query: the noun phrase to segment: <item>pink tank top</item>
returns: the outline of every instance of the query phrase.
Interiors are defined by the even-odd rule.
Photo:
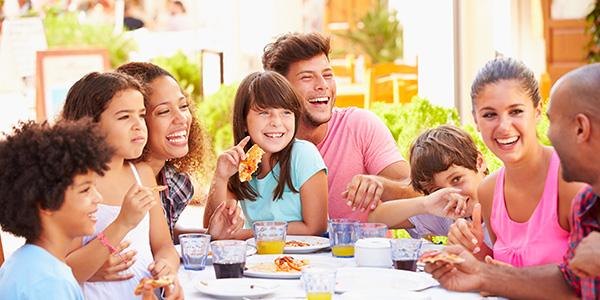
[[[541,200],[528,221],[521,223],[511,220],[506,209],[504,194],[504,182],[505,166],[500,167],[495,188],[492,211],[490,220],[491,226],[497,238],[493,248],[494,259],[505,262],[517,267],[523,267],[554,263],[561,261],[568,248],[568,242],[569,232],[564,230],[558,222],[558,173],[560,162],[558,155],[555,151],[552,156]]]

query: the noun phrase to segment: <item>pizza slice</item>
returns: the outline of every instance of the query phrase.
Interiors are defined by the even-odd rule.
[[[174,283],[175,275],[167,275],[165,276],[161,276],[156,279],[152,278],[143,278],[140,282],[136,288],[134,292],[134,295],[141,295],[143,291],[144,285],[147,283],[151,285],[153,290],[154,289],[167,286]]]
[[[258,165],[261,161],[262,155],[266,152],[255,143],[248,151],[246,154],[246,159],[240,162],[239,167],[239,178],[241,182],[248,181],[252,179],[251,175],[258,169]]]
[[[422,254],[418,261],[420,263],[433,263],[437,261],[442,261],[448,263],[459,264],[465,262],[464,258],[461,257],[457,255],[448,253],[443,253],[433,250],[429,251]]]
[[[151,187],[150,190],[152,192],[159,192],[164,190],[168,187],[165,185],[156,185],[158,186]]]

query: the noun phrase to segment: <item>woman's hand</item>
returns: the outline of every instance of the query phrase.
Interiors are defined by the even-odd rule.
[[[218,156],[215,173],[216,177],[226,180],[237,172],[239,167],[240,162],[246,158],[244,148],[250,139],[250,137],[248,136],[241,140],[239,144],[225,151]]]
[[[464,219],[458,219],[455,223],[451,225],[449,234],[448,235],[448,245],[460,245],[475,254],[480,252],[483,246],[483,239],[484,241],[481,214],[481,205],[478,203],[474,206],[472,218],[472,224]]]
[[[126,265],[123,261],[118,255],[114,254],[110,255],[108,258],[96,273],[87,280],[91,282],[96,281],[117,281],[126,280],[134,277],[136,275],[132,273],[124,274],[117,274],[130,268],[136,261],[135,255],[139,252],[135,249],[120,255],[127,261]],[[117,253],[119,253],[128,247],[132,243],[129,241],[122,241],[115,249]]]
[[[125,196],[121,208],[120,212],[115,221],[122,226],[131,230],[136,227],[143,218],[156,203],[155,197],[149,188],[143,187],[135,183],[129,190]]]

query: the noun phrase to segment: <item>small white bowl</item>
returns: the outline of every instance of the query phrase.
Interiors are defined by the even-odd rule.
[[[371,267],[388,268],[392,266],[391,253],[391,248],[389,240],[385,238],[367,238],[358,240],[355,244],[355,261],[359,267]]]

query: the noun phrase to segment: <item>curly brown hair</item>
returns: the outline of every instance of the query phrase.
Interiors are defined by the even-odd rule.
[[[113,150],[105,141],[105,137],[96,125],[91,122],[88,117],[79,121],[60,121],[51,127],[47,122],[40,124],[33,121],[20,122],[18,126],[13,126],[13,134],[3,133],[5,140],[0,141],[0,168],[3,174],[0,186],[2,209],[0,209],[0,224],[4,230],[23,237],[30,243],[38,240],[43,230],[38,209],[58,210],[63,205],[65,192],[73,183],[74,177],[81,174],[86,174],[90,171],[103,175],[108,168],[107,164],[112,156]]]
[[[187,98],[192,118],[188,140],[188,144],[189,150],[187,155],[167,161],[166,164],[175,166],[179,172],[183,172],[189,174],[198,180],[204,179],[212,168],[211,160],[212,152],[207,132],[204,128],[198,121],[196,104],[194,100],[189,96],[187,92],[180,87],[182,94]],[[138,62],[132,62],[120,66],[114,71],[132,76],[138,80],[145,88],[147,100],[144,102],[148,104],[149,98],[153,92],[149,85],[157,78],[165,76],[171,77],[179,84],[176,78],[166,70],[152,63]],[[138,160],[147,160],[148,156],[148,145],[145,146],[143,154]]]

